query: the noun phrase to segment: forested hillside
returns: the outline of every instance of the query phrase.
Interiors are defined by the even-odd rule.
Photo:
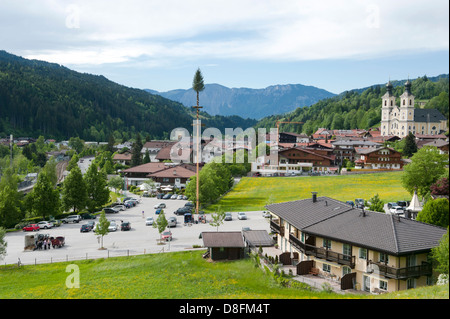
[[[86,140],[107,141],[110,134],[117,139],[128,139],[134,137],[137,132],[154,139],[169,137],[171,130],[177,127],[183,127],[191,131],[192,125],[193,111],[179,103],[144,91],[123,86],[109,80],[104,77],[76,72],[60,65],[34,60],[28,60],[0,50],[0,137],[9,135],[38,137],[42,135],[47,138],[66,139],[77,136]],[[202,112],[204,123],[211,127],[219,128],[240,126],[247,127],[255,124],[256,120],[245,120],[239,117],[212,116]]]
[[[299,122],[303,122],[303,124],[283,124],[282,131],[301,132],[311,134],[321,127],[332,129],[356,129],[354,128],[366,129],[379,125],[381,118],[381,97],[385,94],[386,90],[385,85],[377,85],[361,90],[347,91],[337,96],[320,101],[309,107],[299,108],[292,112],[283,115],[267,117],[258,122],[257,127],[263,127],[267,128],[276,127],[276,120]],[[425,76],[412,81],[412,92],[415,97],[416,107],[420,107],[420,103],[425,108],[434,108],[439,110],[444,116],[449,117],[449,79],[448,75],[444,75],[434,78],[428,78]],[[394,88],[393,92],[398,98],[404,91],[404,81],[392,81]],[[399,105],[399,97],[396,104]]]

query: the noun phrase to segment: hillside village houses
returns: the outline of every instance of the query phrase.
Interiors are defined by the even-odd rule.
[[[389,214],[366,211],[328,197],[318,197],[314,191],[311,198],[268,205],[266,207],[271,214],[270,228],[276,235],[277,245],[291,264],[296,266],[297,275],[313,274],[325,277],[339,284],[342,290],[353,289],[374,293],[391,292],[428,285],[432,283],[432,268],[429,258],[430,250],[439,244],[440,239],[447,232],[444,228]]]

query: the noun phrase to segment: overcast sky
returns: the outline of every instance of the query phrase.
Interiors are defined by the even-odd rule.
[[[200,66],[206,83],[217,83],[230,87],[262,88],[276,84],[296,84],[313,85],[335,93],[379,83],[385,83],[389,79],[398,80],[426,75],[433,76],[449,72],[449,0],[397,0],[393,1],[365,0],[278,0],[274,1],[256,0],[197,1],[187,0],[0,0],[0,49],[25,57],[59,63],[77,71],[103,75],[118,83],[137,88],[146,88],[162,91],[180,88],[190,88],[195,70]]]

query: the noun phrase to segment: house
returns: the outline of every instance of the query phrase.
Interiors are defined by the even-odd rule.
[[[132,185],[137,186],[143,183],[149,179],[147,176],[152,173],[153,173],[164,169],[174,164],[166,163],[152,162],[133,167],[123,170],[124,177],[127,185]]]
[[[297,133],[284,132],[280,132],[279,135],[279,143],[307,143],[311,140],[309,138],[306,134],[302,133],[301,134]]]
[[[355,169],[380,169],[385,170],[402,169],[405,163],[402,159],[402,154],[394,149],[387,147],[378,147],[374,148],[355,148],[356,155],[355,156]]]
[[[148,150],[149,153],[150,161],[153,162],[159,161],[155,158],[160,150],[168,146],[172,146],[176,143],[174,141],[160,140],[151,140],[153,141],[149,141],[144,144],[141,151],[142,156],[143,158]]]
[[[167,185],[173,186],[177,188],[185,188],[188,180],[192,177],[196,175],[196,171],[194,166],[191,164],[192,168],[188,168],[186,163],[181,165],[170,166],[164,169],[148,174],[147,177],[153,179],[156,183],[160,183],[162,187]]]
[[[437,148],[441,154],[449,154],[449,142],[444,140],[438,139],[434,140],[420,145],[422,146],[418,147],[421,148],[425,146],[432,146]]]
[[[124,165],[129,165],[131,164],[132,156],[131,152],[127,151],[121,154],[119,153],[114,154],[112,160],[114,163],[118,163]]]
[[[333,147],[333,153],[336,157],[336,164],[341,165],[343,164],[344,159],[354,162],[356,158],[356,153],[355,148],[368,148],[372,147],[373,148],[381,146],[381,144],[370,141],[364,140],[357,140],[350,139],[346,140],[338,140],[331,143]]]
[[[268,205],[266,207],[272,215],[270,229],[277,234],[277,244],[283,252],[298,254],[297,275],[304,275],[314,272],[340,282],[342,290],[353,289],[371,292],[392,292],[431,284],[432,268],[429,258],[430,250],[439,245],[439,241],[446,232],[444,228],[389,214],[362,210],[328,197],[318,197],[314,191],[312,198]]]
[[[243,236],[241,231],[237,231],[219,232],[214,231],[212,232],[202,232],[201,235],[203,242],[204,246],[208,248],[209,253],[212,260],[234,260],[241,259],[245,257],[245,247],[246,247]]]
[[[310,166],[313,171],[327,171],[330,167],[334,167],[334,156],[330,156],[327,150],[319,146],[319,149],[312,148],[293,147],[295,148],[286,149],[278,152],[279,162],[280,166],[280,170],[287,169],[289,168],[283,168],[288,164],[298,164],[298,168],[295,169],[302,171],[304,166],[302,164],[313,164]]]

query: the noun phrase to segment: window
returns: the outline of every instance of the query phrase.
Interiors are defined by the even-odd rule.
[[[349,260],[351,259],[352,251],[351,245],[347,244],[344,244],[343,247],[343,255],[344,255],[343,259],[345,260]]]
[[[380,280],[379,283],[379,289],[383,290],[387,290],[387,286],[388,282],[383,280]]]
[[[323,246],[324,248],[331,249],[331,240],[327,239],[324,238],[323,241]]]
[[[367,259],[367,249],[361,248],[359,250],[359,258],[363,259]]]
[[[330,273],[331,271],[331,266],[327,264],[323,264],[322,270],[325,272],[326,272]]]
[[[347,275],[345,274],[350,274],[351,272],[351,268],[347,266],[343,266],[342,269],[342,276]]]
[[[389,261],[389,257],[388,255],[384,253],[380,253],[379,256],[379,262],[386,263],[390,262]]]

